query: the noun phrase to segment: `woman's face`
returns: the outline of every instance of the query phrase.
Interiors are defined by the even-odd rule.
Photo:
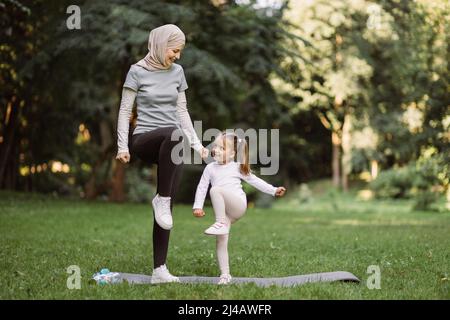
[[[223,136],[220,136],[215,139],[214,144],[212,150],[213,156],[216,161],[222,164],[223,164],[227,163],[233,159],[235,153],[232,146],[232,142],[227,139],[224,139]]]
[[[168,48],[166,52],[166,61],[167,65],[170,65],[177,60],[181,58],[180,57],[182,49],[181,47],[177,48]]]

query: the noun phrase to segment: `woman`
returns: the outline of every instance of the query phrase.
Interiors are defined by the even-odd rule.
[[[150,31],[148,46],[149,51],[146,56],[135,64],[131,66],[124,82],[118,120],[118,153],[116,158],[123,163],[130,162],[130,153],[135,155],[149,165],[154,163],[158,165],[157,178],[157,189],[156,194],[152,201],[154,215],[153,240],[154,267],[152,277],[152,283],[179,282],[179,278],[171,275],[165,264],[167,255],[170,231],[173,225],[172,214],[173,200],[179,184],[182,164],[175,164],[171,157],[171,151],[180,141],[171,138],[174,131],[181,129],[188,139],[192,148],[201,154],[201,158],[206,158],[208,154],[207,149],[203,147],[194,130],[186,105],[185,91],[188,87],[182,66],[174,63],[180,56],[185,44],[185,35],[178,27],[172,24],[166,24]],[[128,148],[128,140],[129,122],[133,104],[136,99],[137,109],[137,123],[131,137],[130,150]]]

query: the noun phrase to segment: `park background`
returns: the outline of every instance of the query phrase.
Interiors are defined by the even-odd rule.
[[[0,0],[1,29],[0,59],[0,215],[1,223],[0,298],[292,298],[402,298],[441,299],[450,297],[449,269],[450,249],[450,161],[449,21],[450,5],[446,0],[246,1],[120,1],[35,1]],[[280,129],[280,168],[278,174],[262,178],[288,189],[285,198],[275,200],[244,184],[249,200],[249,213],[235,228],[230,245],[231,266],[237,276],[277,276],[341,270],[351,271],[363,280],[360,284],[312,284],[292,289],[244,287],[217,288],[203,285],[182,287],[174,285],[150,288],[122,286],[102,288],[87,284],[91,275],[103,267],[125,272],[151,273],[151,198],[155,191],[155,169],[134,158],[126,166],[115,160],[117,149],[117,120],[123,82],[130,65],[146,55],[149,30],[166,23],[175,23],[186,33],[187,43],[180,60],[188,80],[188,107],[192,120],[201,120],[203,128]],[[176,225],[170,242],[169,265],[175,274],[217,275],[213,242],[201,235],[213,215],[208,207],[206,220],[194,220],[190,208],[203,165],[186,165],[174,215]],[[66,289],[66,267],[79,264],[83,274],[83,290]],[[381,290],[368,290],[365,283],[367,266],[379,265],[383,274]],[[81,29],[68,29],[69,5],[78,5],[81,10]],[[130,126],[136,124],[135,108]],[[259,175],[258,164],[252,168]]]

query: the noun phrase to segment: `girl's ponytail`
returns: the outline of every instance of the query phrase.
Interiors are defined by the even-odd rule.
[[[223,132],[223,136],[227,139],[233,142],[233,149],[235,153],[235,160],[240,163],[240,170],[241,174],[246,175],[250,175],[251,171],[249,160],[249,148],[247,142],[245,138],[239,138],[235,133],[231,133]]]
[[[249,160],[249,148],[245,138],[238,138],[237,141],[239,154],[241,159],[239,159],[240,165],[240,170],[241,174],[245,175],[249,175],[251,172]]]

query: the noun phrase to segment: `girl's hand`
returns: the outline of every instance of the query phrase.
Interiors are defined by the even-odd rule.
[[[123,163],[126,163],[130,161],[130,154],[127,152],[122,152],[117,154],[116,159]]]
[[[286,188],[282,187],[278,187],[275,194],[277,197],[281,197],[285,194],[286,190]]]
[[[205,216],[205,213],[203,209],[193,209],[193,214],[194,216],[199,218]]]

